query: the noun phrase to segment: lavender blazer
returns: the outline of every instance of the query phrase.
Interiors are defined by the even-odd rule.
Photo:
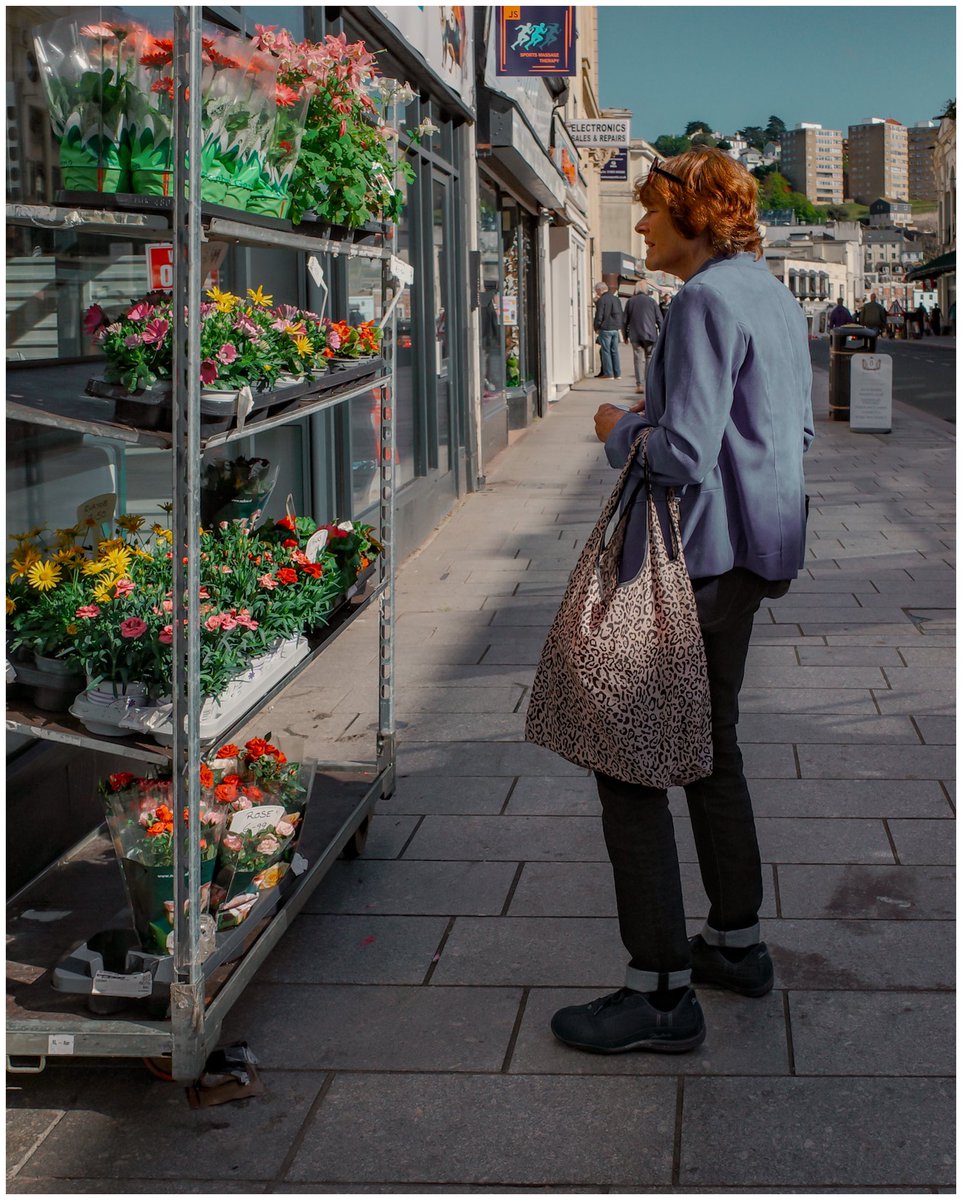
[[[770,580],[794,579],[805,560],[805,497],[802,458],[814,436],[811,396],[812,375],[805,317],[792,293],[747,252],[711,259],[675,295],[648,366],[645,413],[624,415],[605,442],[608,461],[617,468],[624,466],[631,444],[644,426],[655,426],[647,444],[655,494],[664,510],[664,487],[679,489],[686,561],[692,579],[717,575],[740,566]],[[646,543],[644,500],[633,505],[626,536],[621,579],[633,578],[643,561]]]

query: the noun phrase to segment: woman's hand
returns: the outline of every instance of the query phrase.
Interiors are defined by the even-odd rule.
[[[603,404],[597,409],[594,419],[595,431],[599,441],[605,442],[618,421],[625,415],[625,410],[610,404]]]

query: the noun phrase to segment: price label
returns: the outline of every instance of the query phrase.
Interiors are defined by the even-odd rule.
[[[94,974],[92,992],[98,995],[121,996],[136,998],[143,998],[149,996],[152,990],[152,977],[150,972],[142,972],[130,974],[124,974],[100,970]]]
[[[174,251],[173,244],[158,243],[149,245],[146,249],[148,285],[148,291],[171,291],[173,286],[173,261]]]
[[[307,265],[309,273],[315,284],[319,287],[323,286],[324,280],[324,275],[323,270],[316,256],[312,255],[308,258]]]
[[[390,262],[390,270],[393,277],[403,286],[413,284],[415,275],[413,266],[405,262],[396,255],[391,255]]]
[[[148,291],[171,291],[173,287],[174,251],[173,244],[165,243],[153,243],[146,248]],[[219,285],[219,270],[217,266],[212,266],[205,278],[204,286],[206,290]]]
[[[247,417],[255,406],[251,389],[247,384],[239,390],[235,404],[236,420],[238,433],[243,430]]]
[[[60,1034],[62,1035],[49,1035],[48,1040],[48,1048],[47,1052],[49,1056],[60,1055],[74,1055],[74,1035]]]
[[[305,548],[305,555],[311,563],[315,563],[319,555],[326,546],[329,538],[329,530],[317,530],[309,539]]]
[[[84,524],[88,521],[102,524],[112,520],[116,506],[116,495],[112,493],[107,493],[92,498],[77,507],[77,524]]]
[[[251,834],[259,832],[263,829],[274,826],[285,816],[285,809],[281,806],[261,806],[243,810],[234,814],[230,823],[229,832],[236,834]]]

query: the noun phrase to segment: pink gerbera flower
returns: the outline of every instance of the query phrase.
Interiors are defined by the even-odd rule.
[[[127,319],[137,322],[148,320],[154,311],[154,306],[143,301],[139,301],[127,312]]]
[[[147,623],[138,617],[130,617],[120,623],[120,632],[122,637],[129,639],[133,639],[141,637],[147,630]]]
[[[166,319],[158,318],[149,322],[144,331],[142,336],[144,344],[152,344],[162,342],[166,336],[170,328],[170,324]]]
[[[232,363],[237,359],[238,355],[236,347],[231,343],[226,343],[221,346],[217,353],[217,357],[221,363],[228,365]]]
[[[98,304],[94,304],[89,307],[84,315],[83,322],[84,332],[88,334],[95,334],[104,326],[109,322],[105,310]]]
[[[200,376],[203,384],[208,385],[212,383],[217,379],[219,372],[218,366],[214,360],[210,359],[205,359],[202,363],[200,369]]]

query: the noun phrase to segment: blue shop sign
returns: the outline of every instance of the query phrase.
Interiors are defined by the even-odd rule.
[[[506,6],[497,8],[497,75],[514,77],[539,75],[572,76],[577,74],[575,55],[575,6]]]
[[[618,150],[615,154],[601,169],[600,178],[606,181],[628,181],[628,148],[624,147]]]

